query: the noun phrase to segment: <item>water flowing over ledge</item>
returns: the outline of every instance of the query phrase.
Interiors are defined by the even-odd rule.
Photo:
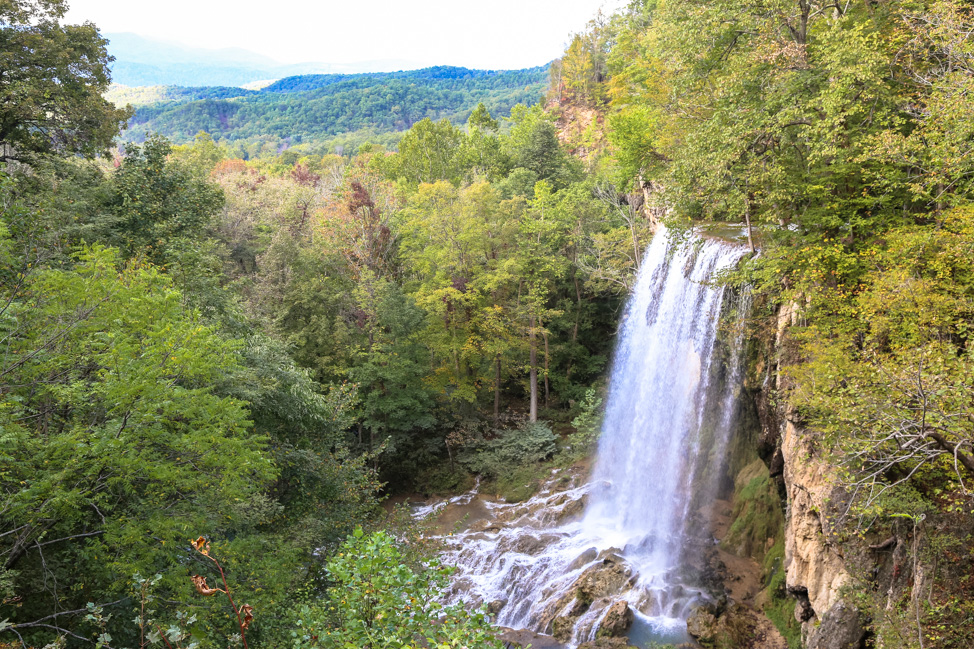
[[[734,266],[747,250],[715,239],[694,239],[680,243],[661,230],[647,252],[619,332],[597,460],[591,479],[582,485],[576,476],[557,476],[534,498],[522,504],[485,503],[491,517],[448,539],[445,559],[459,568],[450,598],[487,604],[501,626],[547,633],[573,647],[601,635],[628,635],[631,644],[687,641],[686,620],[694,607],[709,601],[715,588],[708,580],[702,559],[714,542],[703,513],[715,498],[723,474],[739,382],[739,333],[723,359],[718,359],[718,323],[725,289],[711,282],[717,274]]]

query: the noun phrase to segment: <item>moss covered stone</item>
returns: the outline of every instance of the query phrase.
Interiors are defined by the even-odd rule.
[[[722,542],[724,549],[738,556],[751,557],[761,563],[775,544],[783,538],[784,516],[776,488],[764,463],[759,459],[753,461],[742,469],[735,478],[735,490],[733,502],[732,523],[728,532]]]

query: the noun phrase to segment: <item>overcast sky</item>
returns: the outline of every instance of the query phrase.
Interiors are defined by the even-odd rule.
[[[541,65],[559,56],[571,33],[581,30],[602,6],[608,13],[626,3],[622,0],[377,0],[265,0],[261,2],[218,0],[175,0],[148,2],[144,0],[68,0],[71,7],[66,22],[93,21],[102,32],[133,32],[150,38],[209,48],[241,47],[286,63],[312,62],[343,63],[383,59],[406,60],[425,65],[439,64],[492,69],[513,69]]]

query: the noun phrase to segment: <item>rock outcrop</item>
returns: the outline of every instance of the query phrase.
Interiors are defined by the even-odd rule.
[[[631,588],[634,582],[634,575],[631,567],[627,565],[617,549],[611,548],[596,554],[594,549],[585,552],[573,563],[580,566],[593,560],[597,561],[584,570],[567,592],[546,610],[542,618],[543,627],[557,640],[567,642],[571,637],[576,625],[584,615],[589,620],[588,629],[598,624],[600,637],[615,637],[625,635],[634,620],[634,613],[626,601],[616,599]]]
[[[799,616],[807,623],[810,613],[820,618],[839,601],[841,588],[849,583],[851,578],[843,557],[834,543],[826,512],[833,508],[836,490],[830,479],[833,470],[818,457],[813,443],[793,422],[786,421],[781,446],[784,463],[784,480],[788,495],[789,513],[786,523],[785,552],[786,584],[789,590],[799,598]]]
[[[831,608],[822,615],[820,624],[811,628],[808,634],[806,645],[807,649],[866,649],[866,629],[861,614],[843,601],[837,601]]]
[[[602,553],[602,561],[586,569],[576,582],[575,595],[578,600],[587,603],[591,603],[600,598],[618,593],[631,585],[630,581],[633,577],[632,569],[622,561],[618,554],[608,549]]]
[[[605,615],[601,619],[597,633],[597,637],[624,637],[633,624],[634,618],[634,614],[627,601],[621,600],[611,605],[606,611]]]
[[[765,381],[758,406],[763,429],[761,441],[773,477],[779,479],[787,498],[784,555],[785,582],[787,590],[796,600],[794,615],[797,622],[801,623],[803,644],[806,649],[859,649],[864,646],[866,631],[861,614],[843,599],[844,589],[852,585],[853,561],[850,548],[839,543],[832,525],[837,509],[844,500],[843,492],[836,484],[834,467],[830,465],[812,433],[802,429],[786,405],[770,406],[773,395],[767,391],[772,386],[780,392],[786,388],[782,367],[793,361],[795,352],[787,330],[798,321],[800,307],[794,303],[784,305],[779,312],[773,344],[775,361],[770,383]]]
[[[699,642],[704,643],[710,643],[716,638],[717,630],[717,618],[711,611],[704,607],[699,607],[693,611],[687,622],[687,629],[690,636]]]

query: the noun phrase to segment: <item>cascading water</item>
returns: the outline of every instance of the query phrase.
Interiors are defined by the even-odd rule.
[[[548,633],[573,646],[594,638],[599,627],[612,625],[634,612],[630,643],[677,642],[686,639],[686,620],[693,606],[709,598],[696,561],[713,542],[699,513],[715,496],[724,465],[739,380],[736,350],[731,350],[726,362],[715,362],[723,289],[709,283],[716,274],[734,265],[745,254],[744,248],[709,238],[680,243],[661,230],[647,252],[619,334],[595,470],[589,483],[558,490],[554,482],[531,501],[517,505],[489,504],[495,518],[449,539],[448,560],[459,568],[452,597],[487,603],[495,610],[498,625]],[[584,516],[576,516],[584,504]]]

